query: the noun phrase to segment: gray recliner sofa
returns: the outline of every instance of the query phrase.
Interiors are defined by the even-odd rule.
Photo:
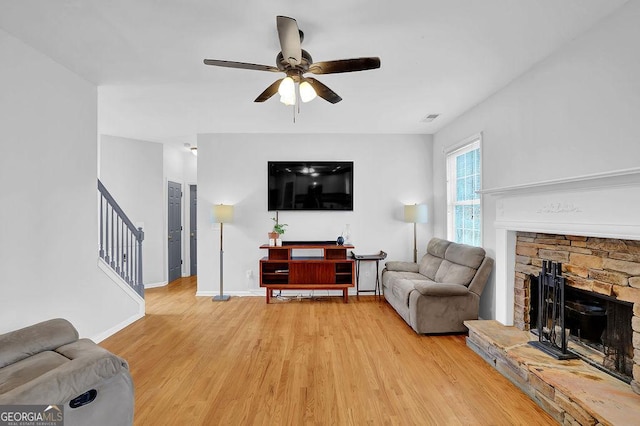
[[[487,256],[483,248],[460,244],[433,237],[428,244],[426,253],[419,263],[396,261],[387,261],[382,274],[382,280],[384,297],[398,313],[416,332],[421,334],[465,332],[467,330],[463,323],[465,320],[478,319],[479,299],[493,267],[493,259]]]
[[[133,424],[134,401],[132,381],[126,361],[109,352],[88,339],[79,339],[78,333],[71,323],[63,319],[54,319],[0,335],[0,406],[13,405],[56,405],[62,411],[65,426],[80,425],[122,426]]]

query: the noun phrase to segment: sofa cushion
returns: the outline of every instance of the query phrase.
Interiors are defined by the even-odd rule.
[[[453,263],[445,259],[441,264],[438,270],[434,281],[439,282],[443,282],[468,286],[476,273],[476,269],[466,266]]]
[[[457,264],[466,266],[475,270],[478,269],[484,259],[486,254],[484,249],[480,247],[476,247],[462,244],[451,243],[447,248],[444,259]]]
[[[54,349],[65,344],[78,340],[78,333],[71,323],[66,320],[58,318],[50,320],[34,325],[23,328],[6,334],[0,335],[0,368],[26,358],[37,353]]]
[[[439,257],[427,253],[423,257],[420,262],[419,267],[419,273],[423,275],[427,278],[431,280],[435,280],[436,274],[438,270],[443,259]]]
[[[411,292],[415,290],[414,282],[408,279],[399,279],[393,281],[390,289],[393,295],[397,298],[402,301],[403,305],[407,306],[409,303],[409,297]]]
[[[444,258],[448,247],[453,243],[449,241],[437,238],[432,238],[429,242],[427,248],[427,253],[440,258]]]
[[[394,282],[402,279],[417,280],[425,280],[426,278],[422,275],[417,272],[395,271],[386,271],[383,280],[383,285],[387,287],[392,286]]]
[[[26,358],[4,367],[0,369],[0,395],[17,387],[29,382],[69,361],[69,359],[53,351],[45,351]]]

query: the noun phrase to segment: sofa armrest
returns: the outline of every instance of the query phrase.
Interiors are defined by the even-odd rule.
[[[414,282],[414,286],[422,295],[439,297],[462,296],[469,294],[468,288],[460,284],[438,283],[430,281],[426,281],[424,282]]]
[[[487,256],[483,261],[469,285],[468,287],[470,291],[480,296],[481,295],[491,273],[493,269],[494,260]]]
[[[76,341],[78,338],[78,333],[71,323],[63,319],[59,318],[46,321],[4,334],[0,335],[0,368],[24,359],[41,352],[52,350],[66,344]]]
[[[401,261],[387,261],[385,264],[385,268],[389,271],[415,272],[419,272],[419,266],[417,263]]]

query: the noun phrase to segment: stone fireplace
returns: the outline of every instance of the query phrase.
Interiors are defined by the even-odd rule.
[[[634,300],[640,300],[640,241],[565,235],[556,235],[526,232],[518,232],[516,236],[514,292],[514,325],[521,330],[532,330],[536,328],[538,294],[537,279],[543,260],[560,261],[567,288],[565,299],[566,327],[571,333],[570,350],[586,361],[633,386],[638,393],[640,378],[632,374],[640,372],[634,361],[634,352],[632,323],[640,320],[633,312]]]
[[[482,191],[483,195],[494,198],[496,207],[496,236],[495,311],[496,319],[504,325],[513,325],[522,330],[529,329],[529,275],[538,275],[542,259],[561,262],[568,285],[572,288],[591,292],[610,299],[625,302],[631,307],[632,317],[629,326],[633,348],[631,385],[636,393],[640,393],[640,168],[566,179]]]
[[[483,190],[486,218],[491,216],[491,205],[495,202],[495,242],[488,236],[484,243],[495,248],[494,320],[465,321],[469,331],[467,345],[525,393],[561,424],[629,424],[630,419],[640,419],[640,168],[636,168],[525,185]],[[542,261],[562,263],[560,282],[564,281],[567,299],[576,303],[571,307],[580,312],[589,311],[595,317],[608,310],[616,316],[603,325],[600,318],[590,318],[600,325],[565,322],[565,335],[567,327],[588,344],[579,349],[591,362],[581,358],[568,360],[556,359],[529,343],[540,339],[531,332],[531,283],[540,272]],[[611,336],[622,341],[623,358],[610,357]],[[598,367],[608,364],[622,364],[622,380]],[[553,337],[556,327],[547,328],[548,335]],[[542,288],[549,290],[549,281],[546,277]],[[625,330],[628,336],[618,336],[620,330]],[[555,266],[552,276],[557,279]]]

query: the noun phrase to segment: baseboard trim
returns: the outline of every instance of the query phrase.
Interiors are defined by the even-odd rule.
[[[150,283],[144,284],[144,288],[147,289],[161,287],[168,285],[168,281],[160,281],[162,282]]]
[[[99,334],[92,337],[91,338],[95,343],[99,343],[109,337],[131,324],[145,316],[144,311],[142,313],[138,313],[129,318],[113,327]]]

